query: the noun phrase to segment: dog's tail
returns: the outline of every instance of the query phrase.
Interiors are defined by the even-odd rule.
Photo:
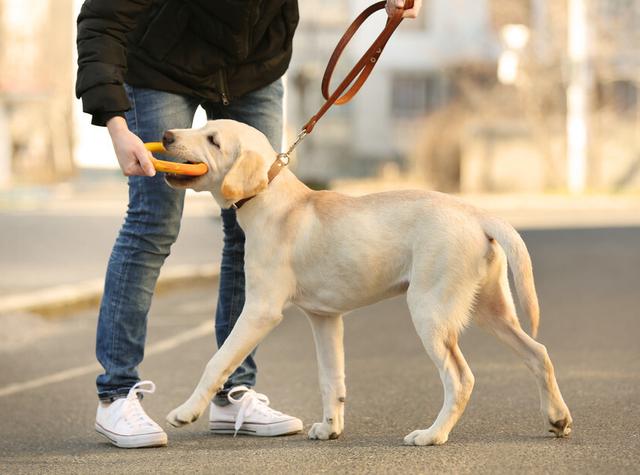
[[[483,229],[488,236],[495,238],[505,252],[514,280],[517,296],[522,308],[528,315],[531,325],[531,337],[536,338],[539,324],[539,305],[534,282],[531,259],[524,241],[514,228],[507,222],[499,218],[484,216],[479,219]]]

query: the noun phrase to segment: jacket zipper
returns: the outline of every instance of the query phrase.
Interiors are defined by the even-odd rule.
[[[219,70],[220,90],[221,101],[224,106],[228,106],[230,102],[229,97],[226,77],[225,72],[223,69]]]

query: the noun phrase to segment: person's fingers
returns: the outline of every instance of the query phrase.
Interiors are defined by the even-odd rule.
[[[386,11],[388,16],[392,16],[399,10],[404,10],[405,0],[388,0],[385,6]],[[420,0],[415,0],[412,8],[403,11],[403,18],[409,18],[413,19],[417,17],[420,10],[422,1]]]
[[[414,3],[412,8],[408,9],[403,12],[403,18],[417,18],[418,15],[420,11],[422,4],[422,0],[414,0]],[[403,2],[404,4],[404,0],[402,0]]]
[[[386,3],[385,8],[387,15],[391,17],[395,14],[398,9],[402,9],[404,5],[404,0],[388,0]]]
[[[143,169],[142,169],[137,161],[134,160],[122,167],[123,174],[126,176],[142,176],[146,175]]]
[[[151,153],[145,149],[137,151],[137,157],[139,166],[144,175],[149,176],[155,176],[156,171],[150,159]]]
[[[417,18],[418,14],[418,11],[414,8],[406,10],[403,13],[403,18],[408,18],[413,19]]]

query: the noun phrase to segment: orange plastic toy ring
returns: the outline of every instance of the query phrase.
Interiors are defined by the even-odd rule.
[[[208,170],[206,163],[187,164],[189,163],[181,163],[159,160],[152,156],[151,160],[156,171],[167,173],[192,176],[197,176],[204,175]],[[147,150],[152,153],[161,153],[166,154],[167,152],[161,142],[150,142],[144,144]]]

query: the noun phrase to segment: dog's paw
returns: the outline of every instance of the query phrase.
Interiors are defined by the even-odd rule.
[[[552,433],[558,438],[568,437],[572,431],[572,427],[573,423],[571,418],[568,414],[567,416],[561,419],[555,420],[549,420],[551,427],[548,431]]]
[[[414,431],[407,435],[404,439],[404,444],[407,445],[421,446],[440,445],[444,444],[448,439],[448,434],[444,434],[438,433],[430,429],[424,430],[418,430]]]
[[[180,427],[191,423],[197,420],[200,414],[194,412],[188,407],[184,404],[179,407],[173,410],[167,415],[166,419],[168,423],[175,427]]]
[[[308,434],[308,438],[314,440],[324,440],[337,439],[340,435],[331,425],[325,422],[319,423],[314,423],[310,430]]]

